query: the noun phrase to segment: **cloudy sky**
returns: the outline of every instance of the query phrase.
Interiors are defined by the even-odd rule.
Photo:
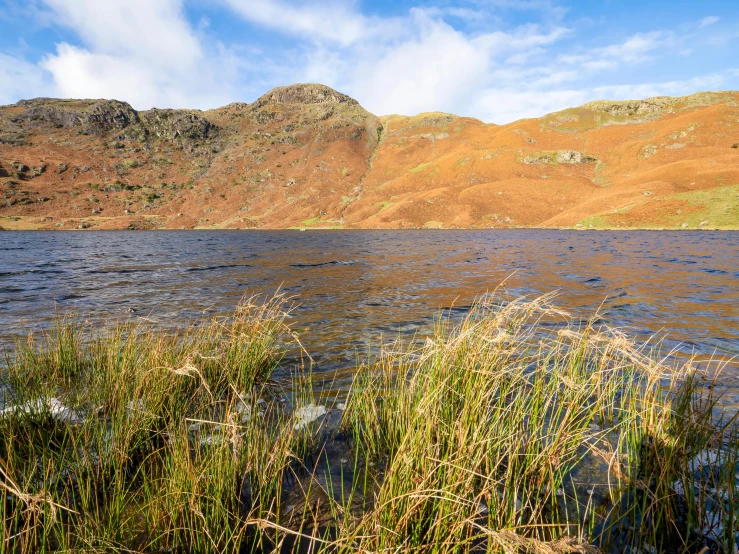
[[[35,96],[121,99],[140,109],[154,107],[212,108],[235,101],[251,102],[271,87],[298,82],[322,82],[350,95],[375,114],[445,111],[498,123],[536,116],[598,98],[623,99],[661,95],[681,95],[703,90],[739,89],[739,2],[735,0],[151,0],[0,0],[0,105]]]

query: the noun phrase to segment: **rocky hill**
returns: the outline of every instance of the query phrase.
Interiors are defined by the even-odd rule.
[[[0,108],[0,228],[8,229],[311,228],[420,228],[561,227],[586,228],[739,228],[739,92],[703,93],[681,98],[662,97],[626,102],[598,101],[543,117],[497,126],[444,113],[375,117],[350,97],[322,85],[307,84],[276,88],[251,104],[236,103],[209,111],[156,109],[138,112],[126,103],[114,100],[64,100],[39,98]]]

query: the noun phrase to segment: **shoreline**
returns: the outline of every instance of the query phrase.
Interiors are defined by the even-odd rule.
[[[729,226],[711,227],[707,226],[685,227],[595,227],[588,228],[580,226],[566,227],[532,227],[528,226],[492,227],[372,227],[292,227],[269,228],[261,227],[239,228],[199,227],[186,228],[150,227],[136,228],[122,227],[118,228],[70,227],[58,227],[18,226],[6,227],[8,216],[1,216],[0,221],[0,231],[14,232],[37,231],[51,232],[96,231],[131,231],[142,232],[153,231],[157,232],[164,231],[250,231],[261,232],[290,231],[305,232],[309,231],[348,232],[377,231],[422,231],[427,232],[442,231],[521,231],[525,230],[536,231],[578,231],[582,232],[601,231],[617,232],[621,231],[688,232],[700,231],[713,232],[726,232],[739,231],[739,226]],[[75,222],[80,223],[82,219]]]

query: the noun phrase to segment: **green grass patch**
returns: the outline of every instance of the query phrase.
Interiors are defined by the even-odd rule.
[[[690,204],[703,208],[698,212],[684,215],[677,215],[673,218],[677,224],[687,223],[689,228],[699,228],[701,223],[705,222],[703,226],[711,228],[723,228],[734,229],[739,228],[739,184],[721,187],[708,190],[681,193],[667,197],[665,199],[687,200]]]

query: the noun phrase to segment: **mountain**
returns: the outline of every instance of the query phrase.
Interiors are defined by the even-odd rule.
[[[739,92],[707,92],[679,98],[659,97],[635,101],[599,101],[548,115],[500,126],[443,113],[376,117],[353,99],[321,84],[300,84],[273,89],[252,104],[236,103],[209,111],[158,109],[139,111],[117,100],[65,100],[41,98],[0,107],[0,227],[5,229],[316,228],[463,228],[540,227],[599,228],[739,228]]]

